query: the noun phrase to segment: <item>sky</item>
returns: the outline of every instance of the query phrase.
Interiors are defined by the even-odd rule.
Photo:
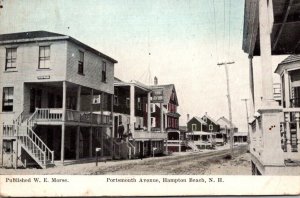
[[[232,106],[233,123],[238,126],[240,131],[247,131],[245,103],[240,99],[249,98],[248,56],[242,50],[244,0],[238,0],[106,0],[33,0],[29,1],[5,0],[0,0],[3,7],[0,11],[0,33],[6,33],[43,30],[69,35],[119,61],[115,66],[115,76],[125,81],[137,80],[146,84],[152,84],[155,75],[158,79],[159,84],[175,84],[179,105],[178,110],[181,115],[180,125],[186,125],[187,113],[191,116],[202,116],[206,113],[216,119],[222,116],[229,117],[228,112],[225,71],[224,66],[217,66],[219,62],[232,61],[236,63],[229,66],[229,81]],[[260,59],[254,57],[254,65],[256,98],[259,102],[261,90]],[[286,57],[273,57],[273,65],[275,70],[277,64]],[[278,76],[274,75],[274,82],[278,81]]]

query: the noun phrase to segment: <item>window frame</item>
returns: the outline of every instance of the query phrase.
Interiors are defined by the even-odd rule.
[[[14,87],[3,87],[2,100],[2,112],[13,112],[14,106]],[[8,89],[8,99],[6,101],[5,96],[6,96],[5,93],[6,93],[5,89]],[[10,99],[9,94],[10,91],[9,90],[12,90],[12,95],[11,93],[12,99]],[[7,103],[12,103],[12,105],[6,105],[4,104]],[[11,106],[11,110],[4,107],[9,107]],[[8,101],[11,100],[13,101]]]
[[[126,107],[129,108],[130,108],[130,98],[128,96],[126,99]]]
[[[192,131],[196,131],[197,129],[197,124],[192,124]]]
[[[43,46],[39,46],[39,58],[38,69],[50,69],[51,57],[51,50],[50,45],[47,45]],[[49,56],[46,56],[45,53],[45,49],[44,51],[44,55],[42,58],[41,53],[41,49],[44,48],[49,48]],[[41,67],[41,64],[42,60],[45,64],[45,61],[49,61],[49,67]]]
[[[78,50],[79,54],[78,65],[77,73],[81,75],[84,75],[84,52],[80,50]],[[81,59],[82,56],[82,61]]]
[[[11,48],[6,48],[5,63],[5,71],[14,70],[17,68],[17,47],[9,47]],[[15,58],[13,58],[13,54],[12,51],[11,51],[11,55],[9,60],[8,56],[9,50],[14,50],[15,50]],[[11,66],[14,62],[15,63],[15,67],[9,66],[11,67],[8,67],[9,61],[10,60],[10,64]],[[11,61],[14,60],[13,62]]]
[[[102,61],[102,65],[101,76],[101,81],[106,83],[107,81],[107,65],[106,61]]]
[[[141,97],[138,97],[137,100],[137,108],[138,110],[142,110],[142,101]]]

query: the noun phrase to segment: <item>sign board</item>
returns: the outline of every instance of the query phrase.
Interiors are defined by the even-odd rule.
[[[92,104],[100,104],[101,102],[101,95],[93,95]]]
[[[163,103],[163,88],[155,88],[154,90],[153,88],[152,94],[152,98],[151,102],[154,103]]]
[[[97,152],[101,151],[101,148],[97,148],[95,149],[96,151]]]
[[[50,79],[50,76],[48,75],[44,76],[37,76],[37,79],[40,80],[46,79]]]

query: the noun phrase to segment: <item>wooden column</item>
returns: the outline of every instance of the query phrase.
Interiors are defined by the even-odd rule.
[[[268,9],[268,1],[266,0],[259,0],[259,32],[260,36],[261,68],[262,66],[261,72],[263,77],[262,80],[262,88],[263,104],[269,106],[267,101],[273,101],[273,77],[272,79],[273,73],[272,65],[271,48],[271,29],[270,12],[273,12]]]
[[[111,151],[111,155],[112,159],[114,158],[113,145],[113,141],[115,136],[114,127],[114,115],[113,111],[114,101],[114,94],[111,94],[111,117],[112,121],[111,134],[111,145],[110,147]]]
[[[285,68],[284,73],[284,87],[281,88],[285,90],[284,91],[285,96],[284,94],[285,102],[285,108],[289,108],[291,107],[290,102],[290,82],[289,77],[290,79],[288,71]]]
[[[163,119],[163,103],[160,103],[160,128],[161,134],[164,130],[163,123],[164,120]]]
[[[253,69],[253,57],[251,56],[249,56],[249,77],[250,93],[250,116],[253,116],[255,112],[255,99],[254,86]]]
[[[130,131],[132,134],[133,136],[134,132],[134,128],[135,116],[135,88],[133,84],[131,84],[130,87]]]
[[[81,109],[81,86],[78,86],[77,93],[77,99],[76,110],[80,111]]]
[[[93,149],[92,145],[93,135],[92,137],[93,132],[93,128],[92,125],[89,129],[89,156],[90,158],[93,157],[93,150],[91,149]]]
[[[148,92],[147,95],[147,131],[150,132],[151,130],[151,92]]]
[[[80,156],[79,157],[80,151],[79,151],[80,149],[80,126],[77,126],[76,129],[76,160],[78,160]],[[76,110],[79,111],[81,110],[81,86],[78,86],[77,93],[77,99]]]
[[[79,157],[80,150],[79,152],[80,148],[80,126],[77,126],[76,129],[76,160],[78,160],[80,156]]]
[[[93,94],[93,89],[91,89],[91,93],[90,94],[91,98],[90,103],[90,115],[91,115],[90,119],[91,119],[90,121],[91,125],[89,129],[89,157],[92,157],[92,148],[93,150],[92,145],[92,134],[93,130],[92,125],[93,115],[92,117],[93,109],[93,98],[94,92]]]
[[[101,94],[100,103],[101,119],[101,124],[103,124],[103,117],[104,101],[104,93],[102,92]],[[102,146],[101,153],[102,158],[104,155],[104,138],[105,128],[103,127],[101,127],[101,146],[102,144],[101,148]]]
[[[67,90],[67,86],[66,81],[63,81],[63,94],[62,101],[63,99],[62,104],[62,122],[63,120],[61,131],[62,129],[61,134],[61,161],[63,165],[64,162],[64,155],[65,139],[65,130],[66,126],[65,128],[66,114],[66,104]]]

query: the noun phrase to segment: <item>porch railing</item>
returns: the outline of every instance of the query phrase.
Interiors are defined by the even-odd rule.
[[[299,153],[300,149],[300,108],[285,108],[287,109],[283,109],[284,119],[280,126],[281,138],[281,146],[283,151],[287,153],[295,153]],[[298,161],[300,158],[299,154],[295,155],[288,155],[291,156],[299,156]]]
[[[111,124],[111,120],[112,120],[110,115],[104,115],[87,112],[80,111],[67,109],[66,112],[65,120],[68,121],[79,122],[95,124]],[[63,110],[60,108],[37,108],[36,110],[28,120],[30,121],[29,125],[32,126],[35,122],[42,121],[62,121],[63,119]]]

